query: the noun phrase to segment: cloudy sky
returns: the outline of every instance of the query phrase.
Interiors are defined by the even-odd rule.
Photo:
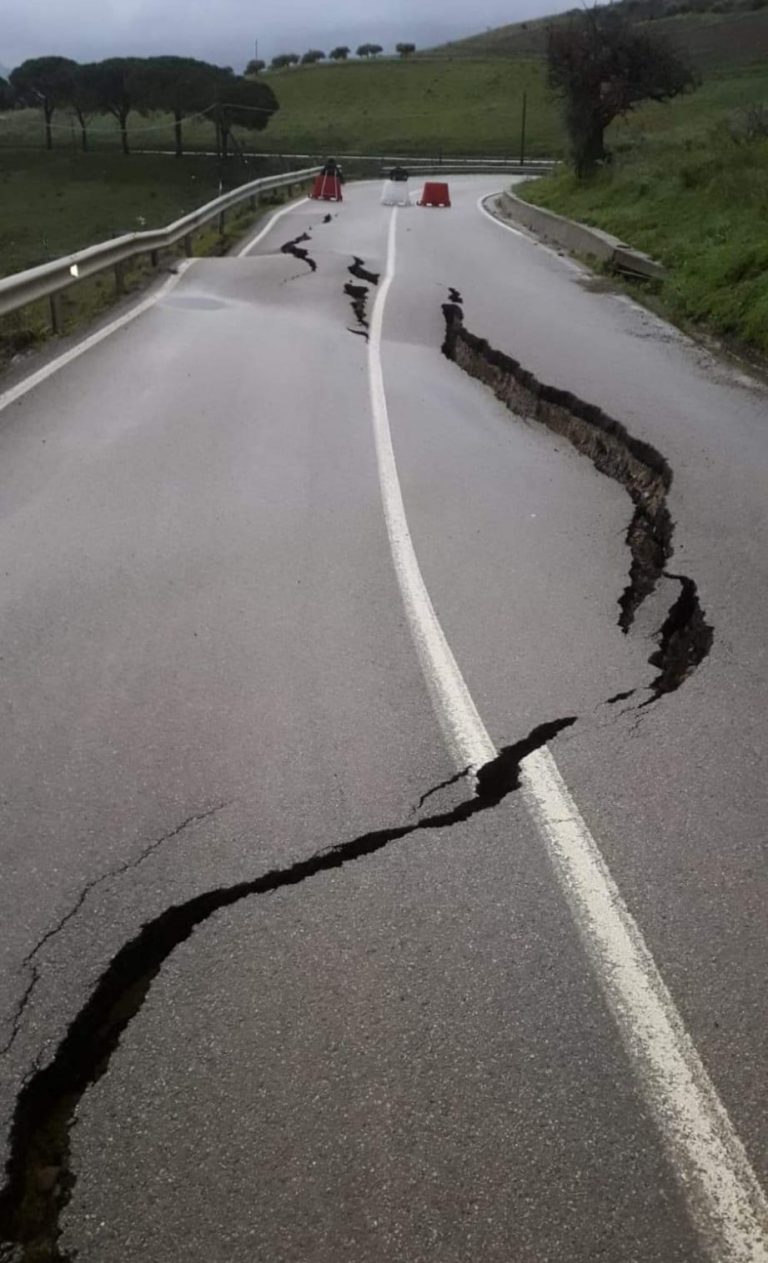
[[[327,50],[338,42],[354,47],[369,39],[389,47],[399,40],[409,40],[423,46],[571,6],[573,0],[480,0],[468,5],[467,0],[369,0],[365,6],[358,0],[221,0],[66,0],[0,0],[0,65],[10,68],[27,58],[55,53],[86,61],[112,55],[178,54],[195,56],[242,70],[258,39],[259,55],[267,59],[281,50],[302,52],[313,45]]]

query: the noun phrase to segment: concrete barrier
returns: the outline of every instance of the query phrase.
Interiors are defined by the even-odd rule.
[[[663,266],[642,252],[635,250],[611,234],[566,218],[549,210],[528,203],[506,190],[495,200],[495,210],[499,217],[520,224],[542,238],[574,253],[595,258],[620,271],[641,277],[659,279],[667,275]]]

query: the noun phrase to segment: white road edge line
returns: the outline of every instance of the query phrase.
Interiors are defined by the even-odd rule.
[[[714,1263],[768,1263],[768,1203],[742,1144],[694,1046],[641,933],[624,902],[596,844],[547,748],[531,755],[523,762],[521,783],[525,801],[547,844],[548,854],[646,1100],[659,1129],[703,1247]],[[381,495],[394,566],[415,645],[442,730],[458,767],[478,768],[498,753],[477,711],[438,620],[423,580],[407,523],[391,438],[381,355],[384,311],[396,268],[397,211],[393,209],[389,226],[386,268],[372,311],[368,352],[369,386]]]
[[[238,251],[235,257],[239,258],[246,257],[253,248],[260,243],[263,238],[267,235],[278,221],[295,209],[309,201],[309,197],[305,197],[290,203],[277,212],[270,218],[265,226],[248,242]]]
[[[514,234],[543,250],[557,260],[560,265],[582,277],[592,275],[591,270],[585,265],[565,253],[554,244],[547,241],[533,232],[522,228],[518,229],[489,211],[485,203],[496,194],[484,194],[478,199],[477,207],[485,217],[498,227]],[[635,309],[648,313],[648,309],[641,307],[632,300],[627,299]],[[674,326],[665,326],[669,329]]]
[[[524,231],[513,226],[500,219],[488,210],[485,203],[490,197],[497,196],[503,191],[499,190],[497,194],[483,194],[478,200],[476,204],[481,213],[499,226],[516,235],[525,239],[531,239]]]
[[[0,412],[33,389],[55,373],[97,345],[119,329],[129,324],[167,295],[175,286],[181,277],[196,260],[186,259],[181,261],[176,272],[161,286],[146,299],[96,332],[87,337],[35,372],[4,392],[0,393]]]

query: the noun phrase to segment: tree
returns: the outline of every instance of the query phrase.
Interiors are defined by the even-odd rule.
[[[127,156],[130,152],[127,125],[130,113],[137,108],[145,108],[140,100],[142,67],[138,58],[112,58],[101,62],[93,63],[83,68],[95,106],[101,112],[110,114],[117,120],[121,134],[122,150]]]
[[[273,57],[271,64],[271,68],[275,70],[284,69],[294,65],[298,64],[300,59],[298,55],[293,53],[284,53]]]
[[[375,57],[379,54],[383,52],[383,46],[376,44],[369,44],[368,46],[371,56]]]
[[[416,51],[416,45],[412,43],[396,43],[396,50],[402,58],[406,58]]]
[[[213,103],[219,78],[224,73],[221,68],[197,59],[172,56],[159,56],[143,59],[137,59],[130,76],[130,84],[137,101],[143,109],[170,112],[174,118],[175,146],[176,157],[183,157],[183,144],[182,125],[185,115],[204,111]]]
[[[355,54],[360,57],[370,58],[375,47],[379,47],[368,43],[359,45]]]
[[[13,109],[14,99],[13,91],[9,82],[0,76],[0,112]]]
[[[351,51],[348,46],[339,46],[330,51],[329,57],[335,61],[346,61]]]
[[[266,62],[260,59],[253,58],[249,61],[245,69],[244,74],[244,78],[255,78],[262,71],[266,68]]]
[[[634,27],[623,13],[611,6],[580,11],[549,28],[547,40],[548,82],[563,99],[565,120],[577,174],[581,177],[592,171],[597,163],[606,157],[604,138],[605,129],[615,118],[628,114],[641,100],[667,101],[697,84],[695,73],[681,55],[660,37]]]
[[[22,104],[42,109],[45,123],[46,148],[50,150],[53,146],[52,131],[52,120],[55,110],[66,105],[70,95],[72,74],[77,63],[67,58],[52,55],[28,60],[11,72],[10,81],[17,101]]]
[[[304,54],[301,59],[301,65],[312,65],[326,58],[325,52],[317,49],[311,49]]]
[[[220,72],[216,100],[212,113],[220,140],[222,158],[228,156],[232,127],[237,126],[256,131],[264,130],[279,106],[273,92],[267,84],[249,79],[235,77],[231,72]]]
[[[67,103],[71,111],[77,118],[81,133],[81,145],[83,152],[88,151],[87,126],[93,116],[99,109],[99,102],[95,70],[95,65],[76,65],[72,74],[69,99]]]

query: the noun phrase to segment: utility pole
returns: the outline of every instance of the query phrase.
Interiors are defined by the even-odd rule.
[[[527,103],[527,91],[523,91],[521,133],[520,156],[520,165],[524,165],[525,155],[526,133]]]

